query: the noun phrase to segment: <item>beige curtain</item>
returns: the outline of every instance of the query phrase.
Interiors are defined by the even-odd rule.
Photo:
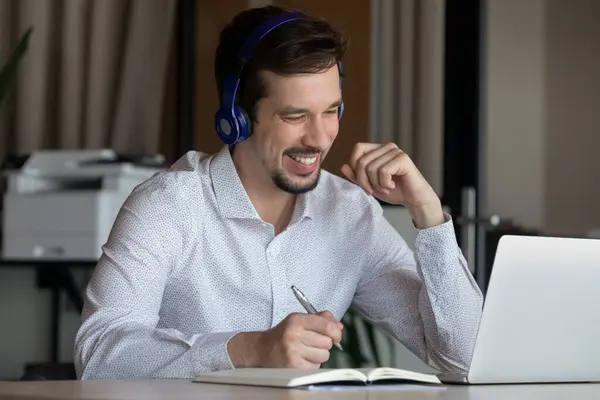
[[[443,75],[444,45],[444,22],[445,0],[372,0],[374,13],[373,18],[373,40],[374,52],[372,61],[374,106],[372,111],[373,125],[373,139],[380,142],[395,142],[413,159],[417,166],[439,195],[442,195],[443,175]]]
[[[166,101],[168,68],[174,56],[173,39],[176,0],[0,0],[0,64],[4,62],[20,37],[29,26],[33,28],[29,48],[19,68],[17,81],[0,124],[0,153],[23,153],[42,148],[112,148],[121,152],[158,153],[164,124],[163,109],[167,106]]]

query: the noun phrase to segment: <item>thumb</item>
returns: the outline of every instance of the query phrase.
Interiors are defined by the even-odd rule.
[[[351,182],[356,183],[356,175],[352,168],[351,168],[349,164],[345,164],[341,167],[341,171]]]

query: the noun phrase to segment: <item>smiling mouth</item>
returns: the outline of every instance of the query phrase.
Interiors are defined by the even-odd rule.
[[[298,163],[308,166],[312,165],[317,162],[318,158],[319,158],[318,155],[308,156],[300,156],[288,155],[291,159]]]

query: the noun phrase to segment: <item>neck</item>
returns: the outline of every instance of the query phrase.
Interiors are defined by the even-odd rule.
[[[270,176],[265,173],[264,168],[260,168],[260,160],[252,157],[253,153],[250,151],[240,151],[242,146],[249,145],[246,141],[237,145],[236,151],[233,152],[232,158],[238,174],[251,202],[262,220],[274,225],[276,235],[286,228],[292,216],[297,196],[283,191],[274,184]]]

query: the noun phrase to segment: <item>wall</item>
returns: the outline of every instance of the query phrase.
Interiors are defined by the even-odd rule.
[[[545,169],[547,175],[545,193],[545,217],[547,230],[556,233],[577,234],[600,226],[600,159],[597,154],[600,149],[600,23],[600,2],[596,0],[547,0],[546,61],[546,148]]]
[[[483,45],[482,64],[484,79],[482,83],[482,98],[484,105],[482,124],[485,144],[485,196],[487,203],[487,212],[514,219],[518,223],[537,228],[543,224],[544,214],[543,206],[545,175],[544,167],[545,113],[544,98],[545,94],[544,57],[545,37],[544,0],[489,0],[484,2],[483,13]]]
[[[482,130],[485,142],[485,193],[487,204],[485,212],[499,214],[527,227],[542,229],[542,233],[564,235],[585,235],[589,229],[600,227],[600,207],[597,200],[600,194],[597,150],[600,146],[600,73],[600,26],[597,22],[600,18],[600,3],[594,0],[529,0],[525,2],[518,0],[484,1],[483,23],[484,27],[482,99],[484,104],[482,118]]]

